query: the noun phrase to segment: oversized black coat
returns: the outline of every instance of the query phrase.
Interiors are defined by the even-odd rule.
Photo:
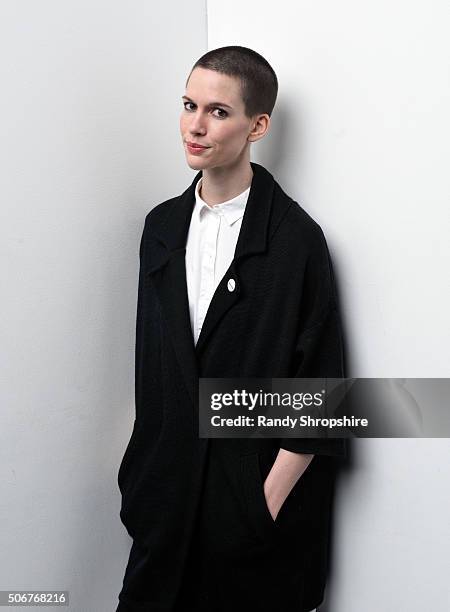
[[[282,188],[264,167],[252,161],[253,178],[233,260],[213,296],[196,346],[190,324],[185,267],[186,240],[195,199],[195,186],[202,174],[200,170],[185,192],[154,207],[147,215],[141,241],[135,356],[136,411],[133,431],[119,469],[118,483],[122,496],[120,517],[133,541],[116,612],[224,612],[233,609],[263,612],[307,612],[323,601],[326,578],[333,488],[337,463],[345,453],[345,439],[205,439],[198,436],[198,377],[344,377],[341,328],[329,251],[321,228]],[[274,522],[265,501],[263,483],[280,449],[316,455],[290,493]],[[235,279],[235,289],[230,292],[226,282]]]

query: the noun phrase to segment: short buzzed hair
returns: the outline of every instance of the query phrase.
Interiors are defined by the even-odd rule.
[[[267,60],[261,55],[252,49],[241,46],[226,46],[211,50],[206,53],[196,61],[189,74],[186,85],[193,70],[198,67],[216,71],[239,79],[241,84],[241,92],[246,116],[250,118],[255,115],[267,113],[270,117],[276,102],[278,90],[278,80],[275,72]]]

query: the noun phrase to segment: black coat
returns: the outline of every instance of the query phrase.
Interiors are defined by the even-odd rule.
[[[329,253],[321,227],[284,191],[264,167],[252,162],[253,178],[233,261],[214,293],[196,347],[191,332],[185,270],[185,247],[200,171],[183,194],[159,204],[147,214],[141,242],[136,334],[136,415],[133,431],[119,470],[118,483],[122,496],[121,519],[133,541],[117,611],[182,612],[220,612],[232,609],[303,612],[317,606],[323,599],[326,578],[332,495],[336,465],[345,452],[345,439],[201,439],[198,435],[198,377],[344,377],[341,330]],[[264,499],[263,483],[280,448],[316,455],[289,495],[274,522]],[[236,280],[234,292],[226,288],[229,278]]]

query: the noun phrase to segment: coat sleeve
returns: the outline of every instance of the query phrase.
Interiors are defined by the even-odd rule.
[[[344,369],[343,339],[341,321],[338,309],[333,271],[329,251],[322,231],[318,225],[317,240],[306,265],[299,318],[298,334],[296,338],[292,372],[292,378],[340,378],[345,376]],[[346,440],[342,438],[283,438],[280,442],[280,447],[293,452],[338,456],[345,456],[347,451]]]

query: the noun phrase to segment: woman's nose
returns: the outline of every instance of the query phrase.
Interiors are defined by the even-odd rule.
[[[191,118],[190,128],[191,132],[200,133],[205,133],[206,129],[206,127],[204,117],[203,119],[201,115],[196,115]]]

